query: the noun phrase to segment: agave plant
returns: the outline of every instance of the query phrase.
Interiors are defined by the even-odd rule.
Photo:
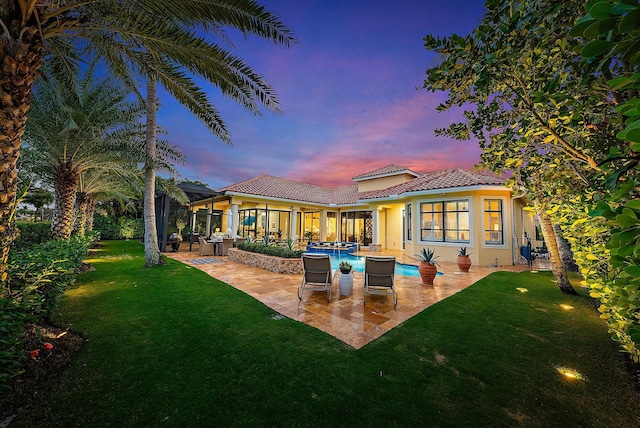
[[[295,241],[289,238],[286,242],[287,248],[292,251],[294,250],[295,245]]]
[[[426,249],[422,248],[421,252],[414,255],[416,257],[422,262],[424,262],[428,263],[432,265],[440,266],[438,262],[434,261],[440,256],[435,256],[435,250],[431,250],[429,247]]]
[[[467,247],[461,247],[458,251],[457,255],[460,256],[470,256],[471,254],[471,253],[467,251]]]

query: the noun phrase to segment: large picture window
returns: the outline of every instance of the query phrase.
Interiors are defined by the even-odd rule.
[[[469,202],[466,200],[456,200],[458,201],[434,202],[429,202],[421,203],[421,240],[426,241],[458,242],[463,243],[470,243],[469,216]]]
[[[488,199],[484,201],[484,236],[485,244],[500,245],[504,243],[503,232],[503,227],[502,200],[496,199]]]

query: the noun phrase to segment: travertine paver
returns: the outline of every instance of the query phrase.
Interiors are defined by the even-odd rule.
[[[352,294],[348,296],[340,295],[337,279],[334,283],[330,302],[327,302],[326,293],[306,291],[301,302],[296,295],[302,276],[289,274],[278,274],[250,266],[233,262],[222,256],[215,257],[223,262],[198,264],[192,262],[198,258],[197,251],[165,252],[166,256],[186,263],[252,296],[277,312],[291,318],[315,327],[356,348],[360,348],[430,306],[456,293],[483,278],[490,273],[500,270],[528,270],[528,266],[508,266],[497,268],[472,266],[469,273],[460,273],[454,263],[440,263],[440,271],[445,274],[436,278],[433,286],[423,286],[419,277],[411,277],[396,275],[396,290],[398,294],[398,303],[395,309],[391,297],[374,295],[367,296],[366,306],[363,302],[362,272],[354,272],[354,285]],[[416,264],[414,260],[400,253],[386,252],[376,252],[375,255],[387,254],[395,256],[398,262]],[[544,269],[548,266],[535,266],[536,269]],[[369,254],[364,251],[361,255]]]

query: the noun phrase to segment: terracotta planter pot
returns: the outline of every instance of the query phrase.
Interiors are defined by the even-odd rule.
[[[463,272],[468,272],[471,266],[471,261],[469,256],[465,256],[459,255],[457,258],[457,265],[460,271]]]
[[[426,262],[421,262],[418,267],[419,272],[422,280],[423,285],[433,285],[433,281],[437,273],[437,268],[436,266]]]

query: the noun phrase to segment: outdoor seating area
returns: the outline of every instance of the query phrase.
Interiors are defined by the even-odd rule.
[[[326,253],[328,254],[337,252],[342,253],[347,253],[351,254],[359,249],[359,244],[352,242],[312,242],[306,246],[306,252],[319,253]]]
[[[227,257],[215,256],[216,263],[197,263],[198,251],[164,252],[167,257],[184,262],[252,296],[283,316],[308,324],[333,336],[355,348],[360,348],[432,305],[462,290],[493,272],[501,270],[516,271],[545,268],[537,265],[531,267],[527,265],[492,267],[474,265],[468,273],[460,273],[456,264],[442,262],[439,270],[444,273],[436,279],[433,286],[422,286],[419,277],[394,275],[392,296],[369,293],[365,296],[363,272],[353,272],[353,289],[350,295],[340,294],[334,271],[331,283],[331,296],[327,297],[328,289],[324,293],[307,291],[300,297],[299,293],[303,275],[278,273],[232,261]],[[376,256],[391,256],[399,263],[416,264],[416,260],[400,252],[384,251],[375,253]],[[371,256],[370,251],[359,251],[353,255]]]

